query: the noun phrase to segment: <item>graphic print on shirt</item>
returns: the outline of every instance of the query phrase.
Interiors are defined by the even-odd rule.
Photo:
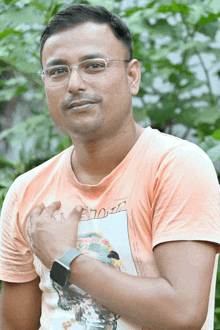
[[[74,313],[73,323],[77,322],[82,325],[84,330],[97,329],[109,330],[112,329],[117,329],[117,321],[120,317],[118,315],[110,311],[96,302],[93,298],[84,291],[72,284],[63,288],[53,281],[53,286],[59,295],[58,306],[65,310],[72,310]],[[107,239],[106,239],[99,233],[91,233],[87,234],[78,235],[78,242],[77,247],[82,253],[99,260],[104,263],[121,271],[122,271],[122,266],[118,253],[114,251]],[[72,322],[68,320],[68,323],[64,322],[61,326],[65,329]]]
[[[84,221],[80,221],[78,234],[77,247],[82,253],[91,257],[99,260],[109,266],[133,275],[137,275],[136,270],[131,253],[128,232],[127,211],[126,210],[111,214],[107,214],[105,218],[92,219]],[[118,315],[97,303],[94,299],[85,292],[76,286],[72,284],[64,288],[53,282],[53,287],[56,291],[58,298],[57,305],[59,307],[54,316],[50,329],[98,330],[138,330],[143,328],[126,321]]]

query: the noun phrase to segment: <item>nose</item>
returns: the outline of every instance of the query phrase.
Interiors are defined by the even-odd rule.
[[[76,93],[78,91],[83,90],[83,91],[87,89],[86,84],[85,82],[80,75],[80,74],[77,67],[76,66],[72,66],[70,70],[70,76],[68,86],[68,92],[71,93]]]

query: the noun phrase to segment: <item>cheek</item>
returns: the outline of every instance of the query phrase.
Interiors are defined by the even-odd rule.
[[[105,82],[103,81],[104,85],[103,83],[102,89],[106,99],[110,100],[111,104],[113,102],[120,102],[123,100],[124,104],[125,102],[129,96],[130,93],[129,86],[128,82],[125,77],[121,75],[116,75],[118,76],[113,77],[113,79],[109,79],[107,76]]]
[[[61,110],[61,101],[63,96],[61,95],[60,91],[50,90],[46,90],[46,94],[47,102],[50,114],[55,123],[59,125],[62,123],[63,125],[63,122]]]
[[[108,99],[111,103],[115,105],[113,106],[122,110],[122,108],[127,108],[131,102],[132,99],[130,90],[129,85],[125,78],[119,76],[117,80],[113,79],[115,80],[109,84],[108,87],[107,91]]]
[[[48,107],[50,111],[51,115],[52,114],[56,113],[55,114],[60,112],[60,104],[63,97],[62,92],[61,94],[60,90],[52,90],[48,89],[47,91],[46,89],[46,95]]]
[[[60,97],[59,95],[60,93],[58,91],[54,90],[46,89],[46,96],[49,109],[52,111],[54,107],[56,108],[59,102]]]

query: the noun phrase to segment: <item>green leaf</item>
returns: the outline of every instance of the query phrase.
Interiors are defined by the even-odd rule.
[[[216,106],[208,108],[202,112],[200,116],[196,119],[196,125],[204,123],[209,124],[214,124],[220,117],[220,106],[218,105],[216,105]]]
[[[24,133],[28,130],[34,129],[33,128],[33,127],[37,128],[37,127],[40,123],[45,122],[45,115],[41,114],[41,115],[34,116],[30,118],[29,118],[13,127],[9,129],[5,130],[1,133],[0,134],[0,140],[1,140],[6,137],[13,133]]]
[[[171,52],[175,50],[175,46],[170,46],[172,47],[165,47],[157,51],[153,54],[149,56],[151,60],[156,61],[162,60],[167,58],[165,57]]]
[[[6,47],[3,46],[1,47],[0,48],[0,58],[4,59],[9,57],[10,52],[9,51],[8,47],[4,46]]]
[[[156,16],[160,16],[158,15],[158,12],[159,4],[157,4],[151,8],[144,9],[142,12],[143,13],[143,17],[144,19],[148,19],[154,17],[155,17],[155,13],[156,14],[157,14]]]
[[[201,50],[208,46],[211,43],[209,42],[204,42],[194,41],[190,41],[190,42],[183,44],[180,46],[180,49],[184,51],[192,49],[196,49],[194,48]]]
[[[213,163],[214,162],[220,160],[220,142],[218,145],[212,148],[207,151],[207,155],[209,156]]]
[[[47,9],[43,4],[38,1],[31,1],[30,4],[31,4],[42,11],[47,11]]]
[[[212,9],[214,14],[218,14],[220,11],[220,1],[218,0],[211,0],[211,3],[210,1],[209,5]]]
[[[209,152],[207,151],[210,150],[215,147],[219,145],[219,142],[215,140],[212,136],[207,136],[203,139],[205,140],[200,144],[200,146],[205,152]]]
[[[5,3],[9,5],[15,4],[15,3],[19,1],[20,0],[5,0]]]
[[[180,12],[184,14],[188,14],[189,12],[189,7],[183,4],[183,5],[179,3],[178,4],[173,1],[172,5],[168,6],[170,5],[163,5],[159,7],[158,11],[161,12],[165,13],[170,12]]]
[[[126,21],[129,27],[129,28],[133,34],[141,34],[143,32],[145,25],[144,27],[143,20],[143,15],[142,11],[137,11],[128,17]]]
[[[19,86],[16,90],[16,94],[18,95],[22,94],[27,91],[28,91],[28,90],[27,86]]]
[[[6,81],[5,82],[5,86],[12,87],[20,85],[23,85],[27,83],[27,79],[23,76],[18,76],[20,77],[15,77],[15,78],[13,77]]]
[[[135,8],[130,8],[126,10],[122,11],[120,12],[122,13],[120,13],[122,17],[128,17],[132,15],[133,14],[138,11],[141,11],[145,8],[143,7],[133,7]]]
[[[113,1],[111,0],[89,0],[89,3],[94,6],[104,6],[107,10],[111,11],[113,8]]]
[[[8,179],[1,179],[0,184],[1,187],[5,188],[9,188],[12,183],[12,181]]]
[[[20,10],[15,10],[12,6],[12,9],[4,13],[5,14],[0,16],[0,31],[2,31],[6,29],[9,25],[12,29],[17,27],[21,24],[31,24],[35,23],[44,24],[44,17],[43,15],[39,15],[39,13],[36,7],[31,5],[27,5],[29,6],[26,6]]]
[[[59,140],[60,142],[56,149],[57,152],[61,152],[66,149],[73,144],[72,143],[70,136],[61,135]]]
[[[216,129],[212,135],[212,137],[216,139],[216,140],[220,140],[220,129],[217,130]]]
[[[9,89],[4,89],[0,90],[0,102],[5,102],[9,101],[14,97],[16,96],[16,88],[11,88]]]
[[[0,168],[8,167],[13,168],[15,168],[15,164],[9,161],[1,156],[0,157]]]
[[[216,20],[220,17],[220,13],[218,14],[210,14],[206,17],[202,17],[198,23],[200,25],[204,25],[208,23],[209,22],[214,21],[218,21]]]
[[[172,26],[168,23],[166,19],[159,19],[155,24],[147,27],[147,29],[151,37],[161,37],[169,35],[174,35],[174,31],[173,26]]]
[[[200,26],[199,30],[197,31],[201,33],[202,33],[207,36],[213,39],[215,38],[216,34],[219,29],[218,23],[216,22],[208,22],[206,25]]]
[[[199,22],[202,17],[207,17],[208,15],[204,10],[203,6],[195,4],[191,4],[189,7],[190,11],[186,18],[186,20],[189,24],[193,25]]]
[[[9,30],[5,30],[1,33],[0,34],[0,40],[9,35],[12,34],[22,35],[22,32],[14,30],[15,29],[7,29]]]

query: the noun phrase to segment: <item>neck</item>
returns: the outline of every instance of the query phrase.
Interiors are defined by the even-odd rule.
[[[74,150],[71,162],[74,173],[79,182],[83,184],[90,184],[92,185],[97,184],[106,176],[114,170],[121,162],[126,156],[134,145],[143,131],[144,129],[140,126],[134,123],[134,125],[128,129],[124,129],[120,131],[115,135],[110,138],[108,137],[100,139],[87,142],[77,140],[75,142],[73,138]]]

